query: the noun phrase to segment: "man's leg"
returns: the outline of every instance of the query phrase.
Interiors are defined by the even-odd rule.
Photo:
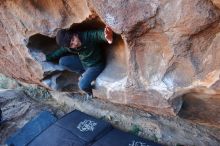
[[[0,110],[0,127],[2,123],[3,124],[5,121],[4,119],[3,121],[3,117],[1,107]]]
[[[96,66],[87,68],[85,72],[84,72],[82,77],[80,78],[79,83],[79,88],[87,93],[87,94],[92,95],[92,89],[91,82],[94,81],[103,70],[105,66],[103,65],[100,65]]]
[[[72,55],[70,56],[65,56],[61,58],[60,57],[59,64],[59,65],[63,66],[70,71],[74,72],[83,73],[85,71],[80,60],[78,55]]]
[[[2,120],[2,112],[0,107],[0,124]]]

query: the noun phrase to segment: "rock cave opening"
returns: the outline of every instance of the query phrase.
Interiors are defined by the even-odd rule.
[[[47,62],[45,58],[46,55],[59,48],[59,47],[56,43],[55,37],[50,37],[40,34],[35,34],[30,37],[27,46],[31,55],[34,59],[36,61],[41,64],[44,73],[44,77],[42,80],[42,82],[54,90],[63,91],[78,91],[78,84],[77,86],[79,74],[71,72],[58,65],[58,59],[53,62]],[[124,42],[121,36],[117,34],[114,34],[114,40],[112,45],[105,44],[101,46],[104,50],[104,54],[106,59],[106,67],[103,71],[98,78],[100,83],[98,84],[103,86],[107,86],[112,83],[114,83],[124,78],[127,74],[127,50]],[[81,23],[75,23],[71,25],[69,29],[73,30],[81,31],[85,31],[103,28],[106,26],[98,17],[94,19],[86,20]],[[103,88],[100,88],[101,86],[97,88],[103,90]]]
[[[59,60],[55,60],[52,62],[47,62],[46,59],[46,54],[48,54],[54,51],[60,47],[56,44],[56,42],[55,37],[50,37],[40,34],[36,34],[32,36],[29,39],[27,46],[31,55],[35,61],[37,61],[42,67],[43,73],[44,71],[42,82],[47,86],[54,90],[61,91],[74,91],[78,90],[77,82],[78,78],[79,75],[75,73],[70,72],[57,64]]]

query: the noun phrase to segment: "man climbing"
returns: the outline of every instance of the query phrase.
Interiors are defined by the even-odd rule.
[[[69,30],[63,29],[58,31],[56,37],[57,44],[61,47],[61,48],[50,54],[46,56],[47,61],[52,61],[52,60],[60,58],[59,60],[59,64],[63,66],[67,69],[71,71],[80,73],[82,74],[79,80],[78,86],[82,90],[87,94],[87,98],[91,98],[93,97],[92,90],[93,86],[91,85],[92,81],[94,81],[103,70],[105,66],[105,63],[103,55],[102,50],[100,47],[100,43],[106,42],[110,44],[112,44],[113,40],[113,33],[109,26],[108,28],[107,25],[104,29],[80,32],[72,32]],[[60,57],[67,53],[73,53],[71,54],[73,55],[69,56]]]

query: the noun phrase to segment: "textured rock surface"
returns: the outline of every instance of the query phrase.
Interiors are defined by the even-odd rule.
[[[197,1],[184,0],[176,1],[168,0],[166,1],[143,1],[139,2],[129,1],[120,1],[117,6],[113,5],[107,1],[92,1],[91,4],[103,20],[114,29],[115,32],[121,33],[126,43],[127,59],[127,75],[119,81],[109,81],[104,72],[99,78],[97,84],[107,89],[101,95],[99,91],[96,95],[106,97],[114,102],[132,105],[156,112],[160,113],[171,114],[176,112],[180,109],[181,102],[178,96],[192,88],[196,88],[200,86],[204,86],[208,88],[219,80],[219,61],[215,59],[219,51],[217,42],[219,29],[219,12],[208,0],[195,0]],[[147,12],[145,12],[141,6],[145,6]],[[140,9],[134,7],[140,4]],[[124,21],[124,25],[119,25]],[[127,15],[120,16],[122,13]],[[128,13],[133,11],[137,13]],[[129,7],[129,10],[125,9]]]
[[[0,125],[0,144],[3,144],[6,138],[20,128],[38,113],[43,110],[48,110],[52,112],[57,116],[60,117],[66,113],[76,109],[78,109],[84,112],[112,123],[116,127],[131,132],[147,139],[150,139],[170,146],[183,145],[192,146],[194,145],[205,146],[209,145],[214,146],[218,146],[220,143],[219,132],[219,123],[220,117],[215,114],[220,112],[219,96],[213,96],[206,94],[196,93],[186,94],[184,98],[186,102],[178,117],[166,117],[157,115],[129,107],[112,104],[96,98],[85,102],[80,94],[71,94],[62,92],[52,92],[53,97],[59,102],[57,103],[50,98],[51,96],[47,91],[42,88],[39,88],[35,86],[24,87],[20,85],[17,89],[14,85],[14,81],[8,78],[4,78],[4,83],[10,86],[4,86],[4,88],[8,87],[14,89],[0,89],[0,106],[3,111],[3,119],[9,120],[2,125]],[[203,110],[200,110],[202,106]]]
[[[156,0],[134,1],[120,0],[116,1],[110,0],[98,0],[54,1],[50,0],[26,1],[16,0],[18,1],[2,1],[0,5],[0,58],[0,72],[7,75],[27,82],[40,84],[46,72],[39,60],[31,56],[31,51],[25,46],[32,35],[38,34],[42,34],[50,37],[54,37],[58,28],[66,28],[74,24],[82,22],[92,14],[99,17],[103,23],[109,25],[115,33],[122,35],[117,37],[113,45],[107,46],[107,67],[97,80],[97,90],[94,91],[96,96],[109,100],[116,103],[129,105],[160,114],[167,115],[174,115],[180,110],[182,103],[180,96],[184,93],[189,92],[200,87],[217,92],[219,85],[219,67],[220,63],[218,59],[220,55],[219,34],[220,29],[219,20],[219,1],[215,0],[210,1],[208,0]]]
[[[215,6],[216,5],[219,9],[220,7],[220,1],[218,0],[211,0]]]
[[[36,0],[27,1],[23,1],[19,0],[17,1],[2,1],[0,5],[0,30],[1,34],[0,53],[1,59],[0,63],[1,69],[0,68],[1,73],[2,73],[17,79],[23,80],[30,83],[35,83],[40,84],[40,81],[43,77],[43,72],[41,66],[35,61],[33,59],[28,52],[28,50],[25,45],[26,45],[30,36],[34,34],[38,33],[50,36],[54,36],[55,30],[62,27],[69,27],[73,23],[77,23],[82,21],[89,15],[90,11],[86,6],[86,2],[81,0],[77,0],[72,2],[64,1],[41,0],[35,1]]]

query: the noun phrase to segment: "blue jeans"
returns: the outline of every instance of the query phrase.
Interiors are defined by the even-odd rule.
[[[95,80],[103,70],[105,66],[104,63],[102,64],[91,67],[84,68],[80,60],[78,55],[73,55],[69,56],[65,56],[59,59],[59,65],[63,66],[68,70],[74,72],[76,72],[82,74],[78,84],[79,88],[89,94],[92,94],[92,87],[91,82]]]

